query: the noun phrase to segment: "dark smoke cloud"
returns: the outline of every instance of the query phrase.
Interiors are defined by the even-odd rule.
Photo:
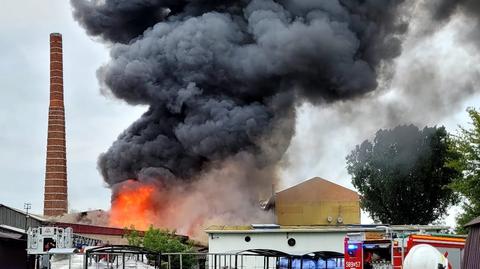
[[[480,14],[480,2],[476,0],[443,0],[439,1],[433,1],[429,4],[432,11],[432,16],[434,20],[441,21],[447,20],[451,18],[454,14],[462,13],[476,17]]]
[[[146,0],[130,1],[116,0],[103,2],[101,1],[80,1],[72,0],[71,3],[74,9],[73,16],[80,21],[90,35],[100,36],[104,39],[119,42],[128,42],[142,33],[147,28],[164,19],[168,15],[168,11],[165,7],[168,2],[175,3],[176,1],[166,1]]]
[[[433,19],[444,24],[452,20],[456,16],[460,15],[469,18],[471,21],[468,23],[476,25],[469,31],[464,31],[461,37],[463,42],[467,44],[472,44],[478,48],[480,47],[480,1],[476,0],[443,0],[433,4],[434,10],[432,15]]]
[[[401,40],[407,29],[407,23],[400,21],[403,1],[383,0],[334,0],[330,1],[298,0],[274,1],[270,0],[216,1],[201,0],[179,1],[132,0],[126,1],[114,0],[94,1],[72,0],[75,17],[90,35],[98,36],[113,44],[110,62],[99,70],[98,75],[103,87],[128,103],[149,105],[149,111],[123,133],[107,152],[100,157],[99,167],[107,183],[111,185],[132,178],[138,178],[142,170],[158,168],[162,171],[167,170],[175,176],[186,179],[207,168],[209,164],[240,152],[248,152],[256,157],[258,167],[277,163],[287,148],[294,131],[295,105],[301,102],[322,103],[355,98],[376,89],[380,64],[389,62],[401,53]]]
[[[478,106],[480,78],[478,38],[468,34],[480,29],[475,23],[476,16],[466,15],[464,8],[455,8],[450,16],[441,21],[432,19],[432,15],[436,10],[433,5],[446,1],[436,1],[424,0],[413,6],[410,12],[409,31],[402,45],[402,55],[395,60],[394,71],[391,81],[385,86],[381,77],[379,89],[365,96],[365,98],[314,107],[307,103],[300,107],[297,122],[297,132],[282,162],[282,179],[293,185],[298,179],[307,178],[320,174],[326,178],[330,178],[346,185],[350,184],[350,178],[345,168],[344,158],[357,144],[366,139],[373,139],[372,135],[379,129],[390,129],[396,126],[413,124],[420,126],[446,125],[451,132],[455,132],[456,127],[464,118],[462,112],[466,106]]]

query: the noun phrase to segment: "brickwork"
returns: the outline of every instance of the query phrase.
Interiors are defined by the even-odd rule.
[[[58,216],[67,213],[68,205],[68,194],[67,181],[66,158],[65,121],[63,87],[63,61],[62,38],[60,34],[54,33],[50,35],[50,102],[48,120],[47,154],[46,159],[45,187],[44,204],[44,216]]]

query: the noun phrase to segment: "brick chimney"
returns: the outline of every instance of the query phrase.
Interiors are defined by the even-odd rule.
[[[52,33],[50,36],[50,100],[48,120],[48,133],[46,163],[45,185],[44,200],[44,216],[58,216],[67,213],[68,205],[67,180],[66,159],[65,124],[64,102],[63,97],[63,62],[62,39],[62,35],[58,33]]]

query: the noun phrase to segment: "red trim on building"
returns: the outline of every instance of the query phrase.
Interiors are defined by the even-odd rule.
[[[92,234],[103,235],[124,236],[127,232],[127,230],[119,228],[107,227],[90,225],[82,224],[74,224],[70,223],[56,222],[58,223],[54,223],[54,226],[65,228],[69,227],[72,228],[74,233],[81,234]],[[139,231],[139,235],[142,236],[144,235],[144,231]]]

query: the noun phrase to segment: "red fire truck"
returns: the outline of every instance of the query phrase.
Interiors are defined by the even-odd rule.
[[[401,269],[405,257],[413,246],[421,244],[428,244],[433,246],[447,257],[449,262],[449,269],[460,269],[462,253],[465,243],[465,238],[448,235],[416,234],[400,235],[393,239],[391,234],[374,232],[360,232],[362,233],[348,234],[345,240],[345,269]]]

